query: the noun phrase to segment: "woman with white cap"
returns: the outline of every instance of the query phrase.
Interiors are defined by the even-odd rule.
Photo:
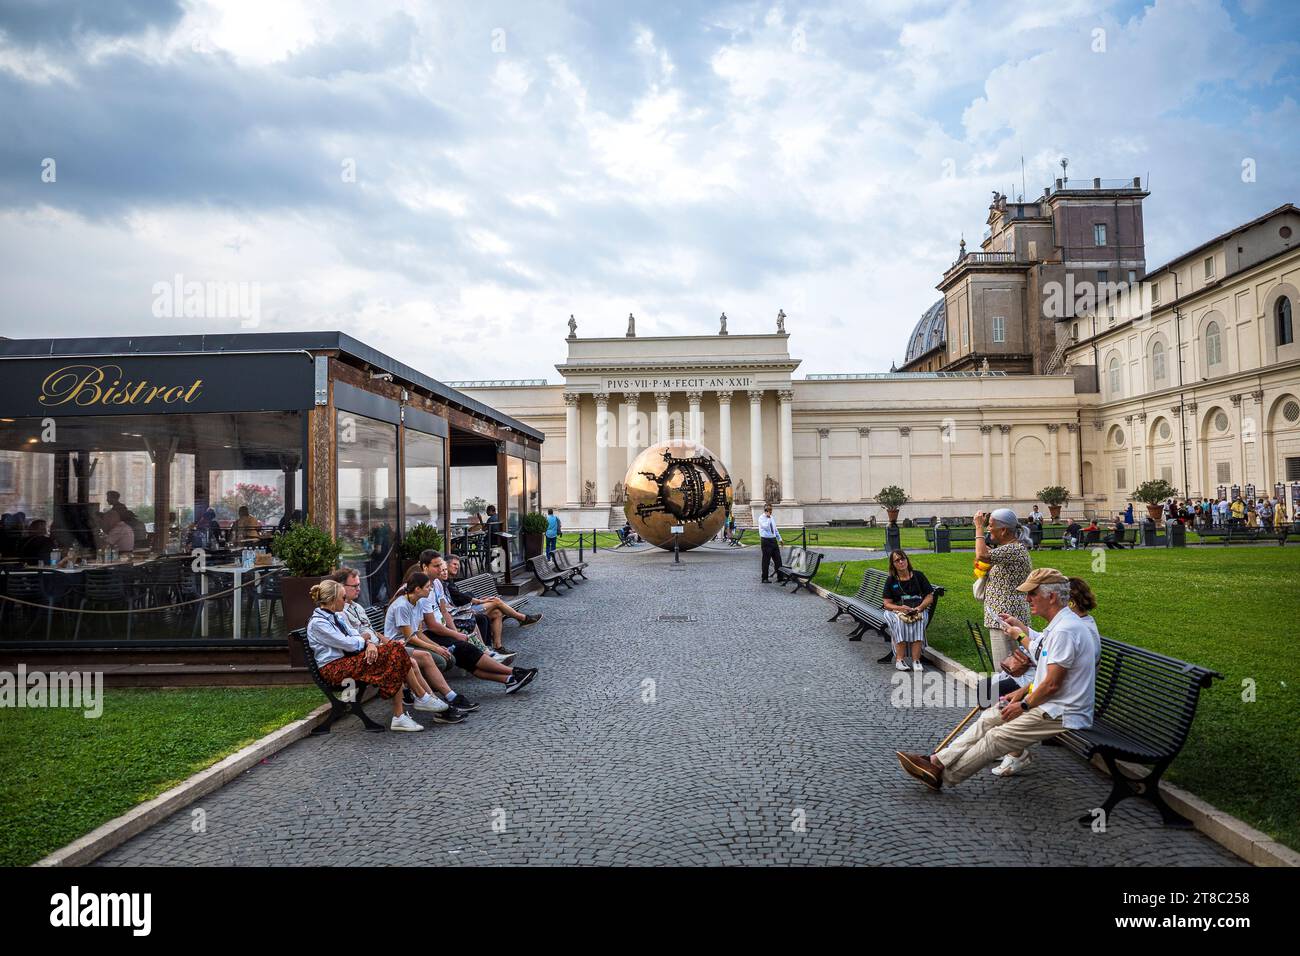
[[[984,590],[984,625],[988,630],[993,660],[997,663],[1010,654],[1015,643],[1005,632],[1002,613],[1020,620],[1027,620],[1029,608],[1025,595],[1016,590],[1029,576],[1033,569],[1029,549],[1031,542],[1028,530],[1021,525],[1014,511],[1008,508],[1000,508],[991,513],[979,512],[974,516],[976,560],[986,562],[990,565]],[[990,548],[984,537],[986,525],[993,544]]]

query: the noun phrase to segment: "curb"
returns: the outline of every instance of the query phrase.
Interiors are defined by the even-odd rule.
[[[1161,789],[1171,807],[1192,821],[1196,829],[1218,844],[1252,865],[1276,867],[1300,867],[1300,854],[1191,793],[1162,780]],[[966,666],[928,646],[922,654],[941,670],[954,674],[970,687],[978,681],[976,673]],[[830,593],[820,585],[810,584],[810,588],[823,599],[829,600]],[[1098,757],[1090,764],[1109,777],[1108,769]],[[1138,774],[1144,769],[1120,761],[1121,767],[1133,767]]]
[[[327,702],[305,717],[286,725],[255,741],[210,767],[191,776],[166,792],[101,825],[92,831],[33,864],[38,867],[84,866],[165,818],[220,788],[268,757],[309,734],[329,714],[330,706]]]

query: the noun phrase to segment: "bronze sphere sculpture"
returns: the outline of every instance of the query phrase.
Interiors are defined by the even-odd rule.
[[[677,541],[681,550],[693,549],[712,539],[720,530],[733,502],[733,489],[725,466],[703,444],[687,439],[672,439],[651,446],[640,453],[629,468],[624,481],[627,492],[625,513],[631,526],[644,540],[661,548],[672,550],[674,541],[672,526],[684,527]]]

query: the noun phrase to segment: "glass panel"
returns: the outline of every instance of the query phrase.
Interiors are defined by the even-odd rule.
[[[527,497],[526,512],[540,512],[540,494],[539,463],[532,461],[525,461],[525,468]]]
[[[444,459],[444,443],[442,438],[407,429],[405,433],[404,452],[404,479],[405,485],[404,530],[408,530],[415,525],[423,522],[443,531],[441,510],[442,478]]]
[[[451,471],[451,513],[453,523],[474,524],[484,517],[483,509],[489,504],[495,504],[497,495],[497,468],[493,464],[472,466],[456,466]]]
[[[507,497],[506,501],[507,511],[505,526],[506,531],[517,535],[519,531],[524,503],[524,480],[523,459],[512,456],[507,456]]]
[[[386,601],[391,591],[389,576],[397,515],[397,427],[340,409],[336,416],[338,468],[337,475],[337,521],[338,539],[343,545],[342,564],[359,569],[362,576],[361,601],[367,605]]]

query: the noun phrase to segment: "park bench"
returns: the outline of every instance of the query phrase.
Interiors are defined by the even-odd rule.
[[[975,542],[975,530],[973,525],[955,526],[944,526],[948,528],[950,546],[954,548],[968,546],[973,549]],[[935,527],[925,527],[924,531],[926,543],[933,548],[935,536]]]
[[[1206,543],[1236,544],[1275,541],[1281,546],[1286,545],[1291,529],[1289,524],[1279,528],[1222,528],[1199,532],[1201,540]]]
[[[865,519],[851,518],[853,519],[831,519],[828,523],[830,527],[867,527],[869,522]]]
[[[314,737],[330,733],[333,723],[349,713],[359,717],[367,732],[383,732],[386,727],[374,721],[365,713],[361,702],[368,684],[357,681],[354,687],[346,688],[341,685],[332,685],[323,678],[313,650],[306,636],[306,628],[300,628],[290,632],[289,639],[300,641],[309,674],[330,703],[331,711],[324,721],[310,732]],[[385,607],[376,604],[366,611],[371,628],[382,635]],[[346,691],[349,699],[339,696]]]
[[[589,562],[582,560],[576,562],[572,561],[571,556],[567,549],[558,549],[554,552],[556,569],[564,571],[572,571],[576,577],[580,577],[586,581],[587,577],[584,572],[585,568],[589,567]]]
[[[1159,792],[1159,780],[1187,741],[1201,692],[1223,675],[1209,669],[1102,636],[1096,682],[1094,719],[1091,728],[1067,731],[1057,739],[1086,760],[1100,755],[1112,777],[1112,791],[1101,807],[1108,819],[1116,804],[1127,797],[1140,796],[1151,802],[1159,811],[1166,826],[1191,827],[1191,822],[1170,807]],[[1146,776],[1133,779],[1124,775],[1116,764],[1119,760],[1151,767]],[[1079,817],[1080,824],[1091,825],[1095,818],[1092,812]]]
[[[889,575],[877,569],[869,568],[864,571],[863,579],[856,594],[850,597],[829,592],[829,598],[838,610],[827,623],[835,621],[841,614],[847,613],[858,623],[849,636],[849,641],[860,641],[868,629],[877,630],[889,643],[888,614],[883,607],[884,589]],[[936,617],[939,600],[946,592],[944,587],[932,585],[934,589],[934,599],[926,624],[926,630]],[[835,582],[837,587],[842,578],[844,566],[842,566]],[[893,655],[891,650],[880,661],[886,661]]]
[[[558,597],[560,583],[572,589],[571,579],[575,573],[571,570],[561,570],[553,567],[544,555],[537,555],[529,559],[530,566],[536,579],[543,588],[543,596],[549,592],[554,592]]]
[[[495,576],[490,573],[483,573],[461,579],[455,582],[460,589],[474,598],[486,599],[495,597],[513,609],[518,610],[529,602],[529,595],[523,595],[509,599],[502,597],[499,592]]]
[[[810,551],[802,547],[791,547],[789,551],[789,556],[784,563],[783,569],[787,581],[794,581],[795,587],[791,593],[797,593],[801,587],[806,589],[817,572],[824,555],[819,552]],[[786,582],[781,582],[783,587]]]

